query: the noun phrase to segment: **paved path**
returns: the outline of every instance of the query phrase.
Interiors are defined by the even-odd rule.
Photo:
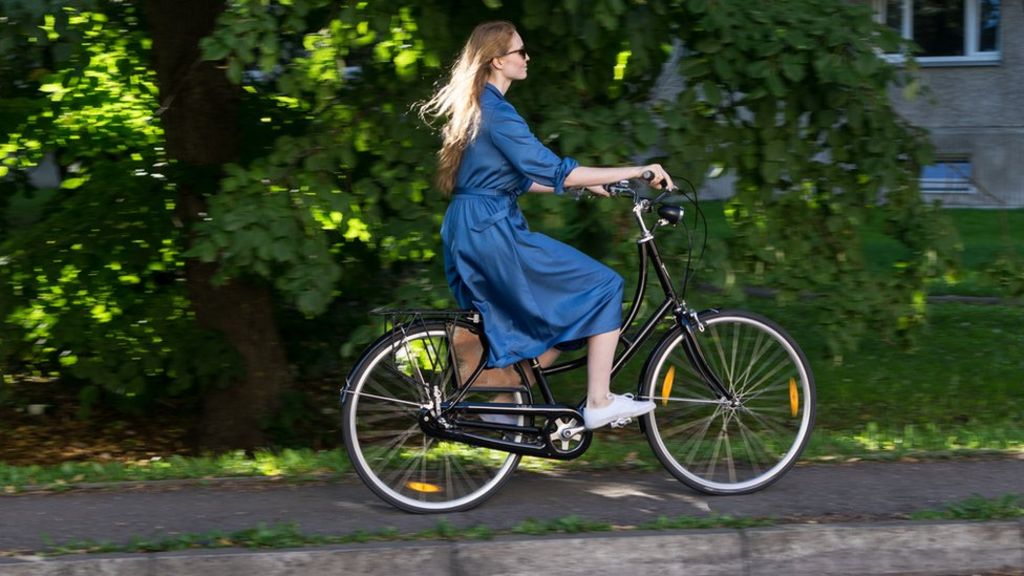
[[[664,473],[608,472],[568,472],[556,475],[518,471],[497,495],[472,511],[441,515],[415,515],[401,512],[380,501],[354,476],[337,481],[294,484],[234,481],[212,486],[178,484],[122,485],[107,489],[48,494],[0,496],[0,551],[28,551],[77,540],[125,543],[136,537],[155,539],[187,533],[242,530],[264,524],[296,523],[303,533],[337,535],[390,528],[409,533],[434,528],[443,519],[457,528],[484,524],[496,529],[509,528],[526,519],[546,520],[573,515],[623,526],[637,525],[664,516],[704,516],[712,514],[835,523],[889,520],[923,509],[933,509],[974,496],[997,497],[1012,493],[1024,496],[1024,457],[1012,459],[909,463],[869,463],[799,466],[769,489],[746,496],[710,497],[696,493]]]

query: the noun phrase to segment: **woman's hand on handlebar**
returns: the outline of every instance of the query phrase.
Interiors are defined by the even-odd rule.
[[[657,188],[659,187],[665,190],[670,190],[675,188],[671,178],[667,172],[660,164],[656,163],[637,167],[640,172],[637,177],[647,179],[653,187]],[[652,176],[649,178],[646,176]]]
[[[610,193],[605,189],[605,185],[592,185],[585,187],[587,191],[596,196],[609,197]]]

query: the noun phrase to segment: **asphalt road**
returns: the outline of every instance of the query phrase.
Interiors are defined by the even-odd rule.
[[[1018,458],[900,463],[863,463],[798,466],[770,488],[751,495],[722,497],[699,495],[663,472],[568,472],[555,475],[518,471],[497,495],[472,511],[440,515],[414,515],[397,510],[376,498],[354,475],[340,480],[302,483],[231,481],[206,486],[193,483],[126,484],[60,493],[0,496],[0,552],[25,552],[85,539],[96,542],[127,543],[134,538],[158,539],[187,533],[230,532],[265,524],[296,523],[303,533],[336,535],[393,528],[405,533],[435,528],[442,519],[457,528],[483,524],[495,529],[509,528],[526,519],[554,519],[572,515],[622,526],[636,525],[665,516],[705,516],[714,514],[750,517],[769,517],[793,522],[842,523],[896,519],[919,510],[934,509],[977,495],[991,498],[1011,494],[1024,495],[1024,455]]]

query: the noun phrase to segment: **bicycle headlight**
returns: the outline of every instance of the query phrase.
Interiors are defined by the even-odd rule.
[[[658,214],[661,219],[663,219],[670,224],[674,225],[681,221],[684,210],[679,206],[667,205],[663,205],[658,208]]]

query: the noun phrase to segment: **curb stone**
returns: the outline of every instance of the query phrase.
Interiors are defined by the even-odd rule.
[[[903,522],[785,526],[736,530],[722,529],[540,537],[502,537],[487,541],[431,542],[398,542],[272,551],[213,550],[148,554],[77,556],[46,558],[0,558],[0,576],[139,576],[189,575],[194,576],[272,576],[289,574],[362,576],[412,573],[422,576],[473,574],[532,576],[557,566],[559,574],[596,576],[644,573],[709,576],[726,575],[908,575],[931,576],[1024,570],[1024,521],[986,522]]]

